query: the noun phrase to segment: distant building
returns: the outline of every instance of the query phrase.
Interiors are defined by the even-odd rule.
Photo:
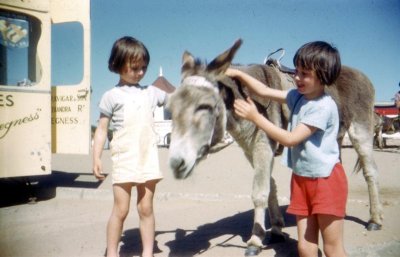
[[[171,93],[175,91],[175,87],[163,76],[162,67],[160,67],[160,72],[158,78],[151,84],[166,92],[170,94]],[[169,111],[168,111],[163,107],[157,107],[155,111],[154,116],[155,121],[171,120],[171,115]]]
[[[157,107],[154,113],[154,128],[157,135],[157,142],[158,146],[164,147],[168,147],[170,143],[170,139],[171,131],[172,127],[171,114],[165,107]],[[162,68],[160,66],[160,72],[158,78],[151,84],[157,87],[162,90],[170,94],[175,91],[175,87],[163,76]]]
[[[162,67],[160,67],[160,72],[158,77],[152,84],[155,86],[168,93],[171,93],[175,91],[175,87],[163,76]]]

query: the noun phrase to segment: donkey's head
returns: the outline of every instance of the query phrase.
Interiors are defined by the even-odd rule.
[[[225,133],[226,119],[225,107],[223,100],[219,94],[218,84],[218,80],[224,77],[224,73],[230,65],[235,53],[240,46],[242,41],[238,39],[232,47],[217,57],[208,65],[202,63],[196,59],[188,52],[183,53],[183,63],[181,73],[182,76],[181,85],[173,94],[169,99],[168,108],[172,114],[172,125],[171,142],[169,150],[169,164],[176,178],[184,178],[188,176],[198,162],[209,153],[210,149],[222,139]]]

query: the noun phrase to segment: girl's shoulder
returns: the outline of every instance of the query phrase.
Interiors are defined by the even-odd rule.
[[[293,109],[296,104],[300,99],[303,95],[299,93],[297,89],[293,88],[288,91],[286,98],[286,103],[288,104],[289,108]]]
[[[120,86],[116,85],[115,86],[109,89],[104,92],[104,95],[116,94],[117,93],[120,91]]]
[[[149,92],[150,90],[152,94],[153,95],[157,96],[157,98],[161,96],[165,97],[164,96],[168,93],[167,92],[161,89],[154,85],[149,85],[148,88]]]
[[[307,100],[307,105],[310,109],[314,109],[321,112],[331,112],[332,110],[336,110],[337,108],[336,102],[334,100],[329,94],[325,94],[320,97],[319,98],[308,101]]]
[[[337,105],[335,101],[331,95],[325,93],[321,98],[321,104],[324,105],[329,105],[329,106],[337,108]]]
[[[102,99],[108,101],[116,101],[116,99],[122,99],[124,96],[125,95],[129,94],[119,86],[117,85],[112,88],[111,88],[104,92]]]

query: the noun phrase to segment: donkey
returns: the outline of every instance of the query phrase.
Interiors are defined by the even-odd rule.
[[[200,161],[208,154],[222,148],[220,142],[223,138],[225,131],[229,132],[243,150],[245,156],[254,170],[252,193],[252,198],[254,206],[254,219],[251,237],[247,242],[246,256],[257,255],[261,250],[266,233],[265,222],[265,213],[268,205],[272,239],[285,240],[282,230],[284,224],[284,220],[279,208],[277,197],[277,188],[272,173],[274,157],[280,150],[280,146],[252,123],[235,115],[233,105],[235,99],[243,99],[249,96],[254,100],[260,112],[276,125],[286,128],[289,117],[288,107],[269,100],[258,97],[239,85],[239,81],[231,79],[224,74],[226,70],[231,64],[235,54],[243,41],[237,40],[232,47],[221,54],[207,65],[192,56],[189,52],[185,51],[183,57],[181,86],[171,95],[167,108],[171,111],[173,124],[169,152],[169,165],[176,178],[183,179],[190,175],[196,165]],[[367,230],[377,230],[381,228],[382,220],[382,212],[378,191],[377,168],[372,155],[374,89],[367,77],[357,70],[343,66],[341,74],[337,81],[336,85],[327,89],[337,103],[339,110],[341,121],[338,141],[340,146],[346,130],[354,147],[358,154],[363,173],[368,186],[370,202],[370,218]],[[293,78],[272,65],[249,65],[234,67],[244,71],[258,79],[270,87],[285,90],[295,86]]]

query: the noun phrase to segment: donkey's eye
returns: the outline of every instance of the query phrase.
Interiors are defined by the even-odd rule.
[[[212,112],[213,108],[209,105],[205,104],[202,104],[198,106],[196,110],[196,112],[203,111],[207,111]]]

